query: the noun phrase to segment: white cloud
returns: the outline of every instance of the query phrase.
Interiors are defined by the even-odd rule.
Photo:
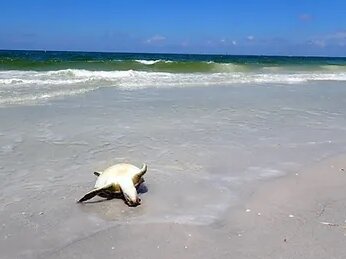
[[[346,31],[340,31],[333,33],[311,39],[307,42],[309,45],[313,45],[322,48],[329,46],[338,46],[342,47],[346,46]]]
[[[155,35],[152,37],[147,39],[145,42],[149,44],[154,43],[162,42],[166,40],[166,37],[161,35]]]
[[[229,46],[229,45],[233,45],[233,46],[237,45],[237,41],[235,40],[228,39],[226,38],[222,38],[220,41],[221,44]]]
[[[207,40],[206,45],[212,45],[213,43],[213,41],[209,40]]]
[[[323,40],[312,40],[308,42],[310,43],[308,44],[314,45],[318,47],[323,48],[326,46],[326,42]]]
[[[256,38],[252,35],[248,35],[250,36],[247,36],[247,40],[252,41]]]
[[[346,31],[338,31],[337,33],[331,34],[326,37],[325,36],[325,40],[328,44],[329,45],[336,45],[342,47],[346,46]]]
[[[346,31],[341,31],[337,32],[333,34],[327,36],[328,39],[342,40],[346,39]]]

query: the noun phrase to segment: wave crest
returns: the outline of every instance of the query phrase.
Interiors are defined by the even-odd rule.
[[[310,81],[346,81],[346,73],[332,71],[320,73],[315,72],[293,73],[253,72],[244,72],[242,66],[227,65],[224,72],[204,73],[183,73],[153,72],[129,70],[123,71],[93,71],[81,69],[69,69],[53,71],[0,71],[0,105],[34,102],[40,100],[45,100],[65,96],[80,94],[95,90],[101,87],[114,87],[126,90],[133,90],[154,87],[158,88],[200,86],[220,85],[227,86],[240,86],[243,84],[266,84],[270,83],[281,84],[285,84],[302,83]]]

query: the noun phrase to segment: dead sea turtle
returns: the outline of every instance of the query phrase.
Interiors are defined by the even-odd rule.
[[[102,172],[93,172],[98,177],[96,181],[94,189],[89,192],[81,198],[78,202],[82,202],[90,199],[97,195],[106,198],[123,197],[126,203],[130,206],[135,206],[139,205],[141,201],[138,196],[137,189],[140,184],[144,182],[143,176],[147,170],[147,165],[143,163],[143,167],[141,169],[131,164],[122,163],[111,166]]]

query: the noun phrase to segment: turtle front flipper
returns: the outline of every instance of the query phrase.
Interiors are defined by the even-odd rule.
[[[113,190],[113,183],[112,183],[110,184],[109,184],[103,187],[99,188],[97,188],[89,192],[81,198],[78,202],[79,203],[83,202],[90,199],[99,194],[102,192],[109,191],[109,190]]]
[[[99,176],[103,173],[101,172],[96,171],[95,170],[94,175],[98,177]]]
[[[134,187],[138,187],[141,183],[145,182],[144,181],[143,177],[144,175],[147,171],[147,165],[145,164],[143,164],[143,166],[139,171],[138,173],[134,175],[132,179],[133,183],[136,186]]]

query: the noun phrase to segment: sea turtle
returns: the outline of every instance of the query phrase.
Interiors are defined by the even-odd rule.
[[[147,165],[144,163],[141,169],[131,164],[122,163],[111,166],[102,172],[93,172],[97,177],[94,189],[89,192],[81,198],[78,202],[82,202],[90,199],[97,195],[106,198],[123,197],[126,203],[130,206],[135,206],[139,205],[141,201],[138,196],[137,189],[140,184],[144,182],[143,176],[147,170]]]

